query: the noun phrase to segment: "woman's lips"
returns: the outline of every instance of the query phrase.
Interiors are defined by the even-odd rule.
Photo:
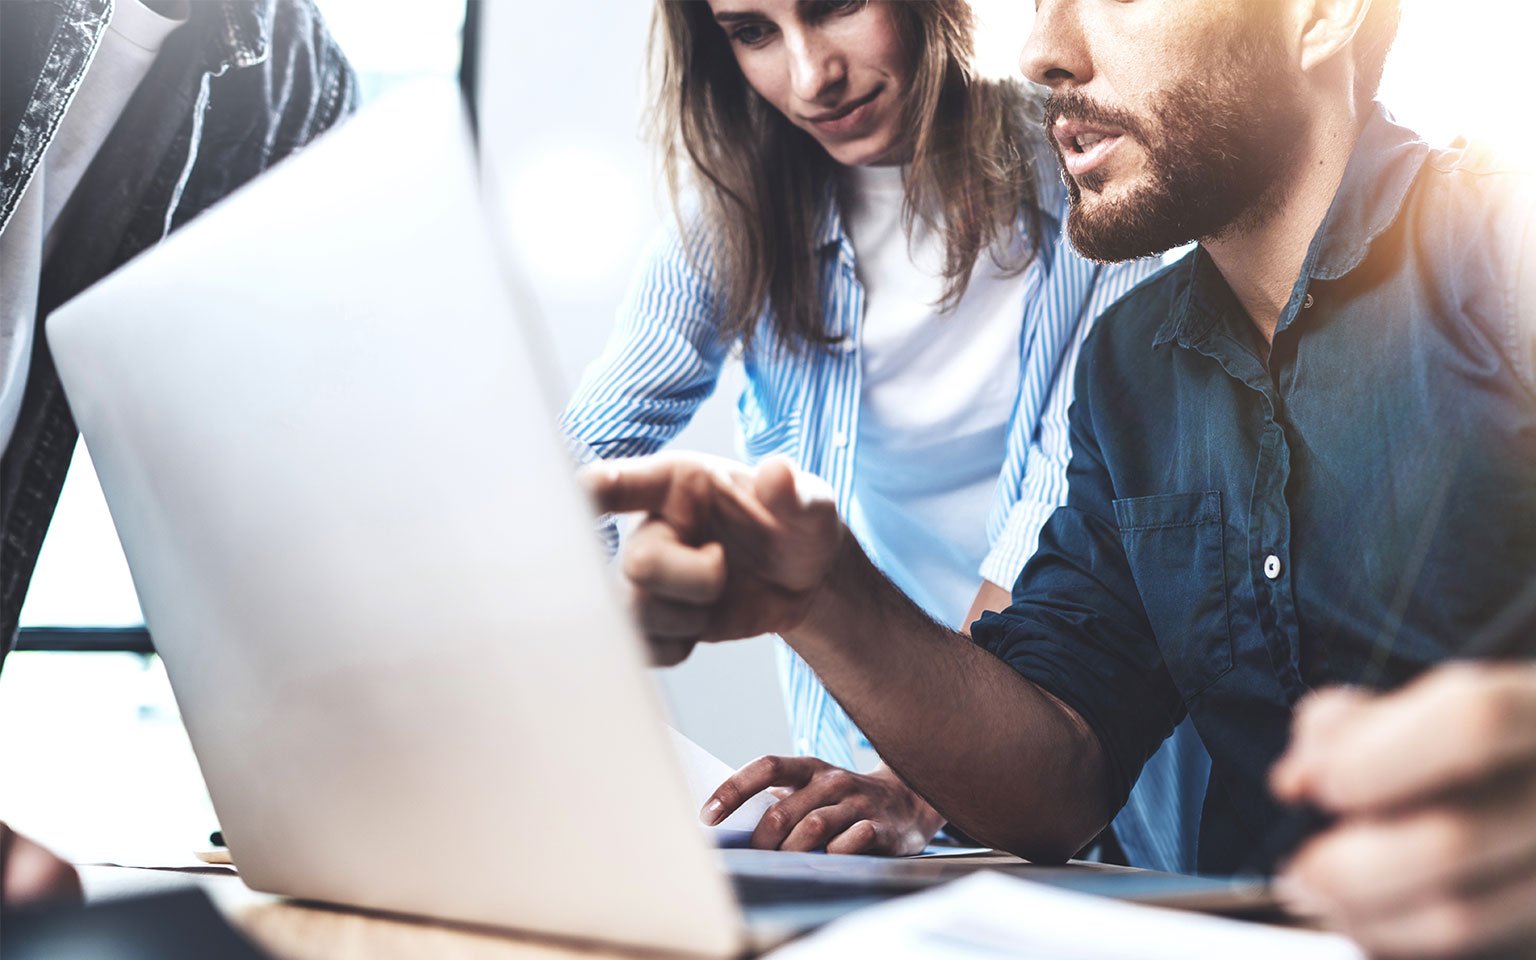
[[[1124,133],[1120,129],[1060,117],[1053,126],[1052,134],[1057,144],[1064,168],[1069,176],[1076,178],[1089,174],[1104,164],[1112,152],[1124,138]]]
[[[859,131],[861,126],[872,116],[874,103],[883,88],[877,88],[868,94],[847,103],[837,109],[806,119],[816,130],[834,137],[843,137]]]

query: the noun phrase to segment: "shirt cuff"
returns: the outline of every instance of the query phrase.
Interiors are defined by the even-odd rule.
[[[979,570],[982,579],[1011,590],[1027,562],[1037,549],[1041,531],[1058,504],[1024,499],[1016,503],[1010,511],[1002,533],[995,539]]]

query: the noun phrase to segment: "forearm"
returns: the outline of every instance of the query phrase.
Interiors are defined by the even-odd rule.
[[[880,753],[904,780],[949,820],[977,839],[1036,861],[1062,860],[1087,843],[1109,819],[1106,760],[1094,733],[1074,712],[963,636],[935,623],[873,567],[852,538],[847,536],[835,567],[803,620],[784,637],[815,670]]]

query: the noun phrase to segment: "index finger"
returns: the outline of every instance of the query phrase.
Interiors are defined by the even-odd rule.
[[[1313,800],[1338,813],[1365,812],[1414,802],[1490,779],[1517,766],[1536,765],[1536,671],[1528,666],[1495,666],[1463,664],[1437,668],[1402,690],[1359,705],[1332,735],[1331,743],[1315,745],[1306,758]]]
[[[581,468],[577,474],[578,480],[592,498],[599,511],[604,513],[659,512],[665,504],[676,480],[679,466],[675,461],[662,458],[647,457],[625,460],[601,461]]]
[[[722,821],[748,800],[772,786],[784,786],[799,787],[808,782],[819,761],[812,757],[763,756],[745,765],[720,785],[705,804],[700,815],[706,824],[714,825]]]

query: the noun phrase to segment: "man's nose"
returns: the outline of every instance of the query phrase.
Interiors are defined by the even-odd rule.
[[[1082,85],[1091,76],[1091,66],[1081,27],[1079,0],[1043,0],[1038,6],[1030,34],[1021,55],[1020,68],[1025,77],[1039,84],[1055,89],[1067,84]]]

